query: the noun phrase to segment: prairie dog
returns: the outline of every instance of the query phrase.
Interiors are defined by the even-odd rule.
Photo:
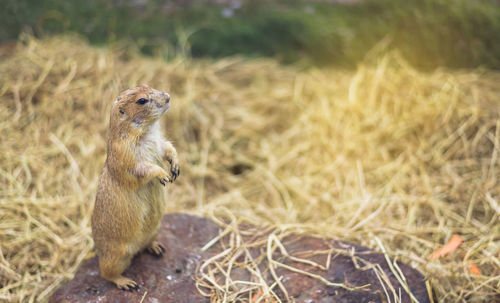
[[[163,245],[155,240],[164,211],[166,194],[163,188],[167,182],[173,182],[180,173],[179,164],[176,150],[172,144],[163,137],[158,119],[170,108],[170,97],[168,93],[161,92],[144,84],[122,92],[115,101],[111,110],[107,149],[107,157],[100,178],[91,223],[94,242],[102,277],[116,284],[118,288],[125,290],[137,289],[139,285],[134,281],[121,275],[129,265],[134,255],[144,249],[155,255],[160,256],[166,251]],[[169,172],[164,168],[169,164]]]

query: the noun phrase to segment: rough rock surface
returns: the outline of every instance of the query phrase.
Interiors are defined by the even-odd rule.
[[[167,248],[167,253],[160,258],[144,253],[137,255],[124,275],[135,280],[140,286],[139,291],[122,291],[99,276],[97,257],[92,258],[83,264],[73,279],[64,285],[51,297],[50,302],[142,302],[158,303],[163,302],[210,302],[210,299],[201,295],[195,285],[195,275],[199,262],[212,256],[222,250],[219,243],[202,253],[201,248],[211,239],[219,234],[220,228],[209,219],[182,214],[170,214],[163,218],[159,239]],[[354,261],[358,255],[364,260],[379,265],[389,279],[397,295],[401,295],[402,302],[412,302],[389,268],[384,255],[373,252],[366,248],[349,243],[322,239],[309,236],[291,236],[282,241],[290,255],[303,257],[304,252],[323,251],[333,248],[354,252],[354,255],[340,254],[324,254],[310,255],[309,259],[321,264],[326,264],[326,258],[331,257],[329,269],[325,270],[284,258],[275,257],[285,264],[323,277],[330,281],[356,286],[370,284],[370,286],[359,290],[347,290],[339,287],[329,286],[314,278],[280,267],[275,270],[289,294],[297,302],[319,303],[324,302],[385,302],[386,293],[374,270]],[[425,284],[425,279],[419,272],[404,264],[398,263],[415,298],[420,302],[430,302]],[[393,293],[387,289],[391,298],[393,301]],[[282,291],[276,291],[279,295],[284,297]],[[265,278],[272,279],[270,274]]]

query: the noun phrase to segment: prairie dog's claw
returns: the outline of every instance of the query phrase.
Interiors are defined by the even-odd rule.
[[[171,171],[172,183],[175,179],[176,180],[180,173],[180,168],[178,162],[179,161],[175,158],[176,159],[170,159],[168,160],[171,166],[170,173]]]
[[[135,290],[139,289],[139,285],[134,281],[130,279],[124,277],[120,277],[120,278],[115,281],[114,281],[119,289],[128,291]]]
[[[159,182],[164,186],[167,184],[165,183],[172,182],[171,179],[170,179],[167,177],[162,177],[164,178],[159,178]]]
[[[148,252],[153,255],[159,257],[161,257],[166,251],[165,247],[159,242],[157,241],[153,241],[149,247],[147,248],[147,252]]]
[[[171,168],[171,173],[174,181],[175,179],[176,181],[176,177],[177,178],[179,174],[179,170],[178,169],[176,170],[175,168]]]

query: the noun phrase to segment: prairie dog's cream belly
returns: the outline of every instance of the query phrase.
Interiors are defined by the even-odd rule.
[[[148,226],[151,225],[148,223],[153,223],[155,228],[163,213],[165,208],[166,198],[166,194],[164,188],[158,180],[153,180],[138,189],[136,195],[137,203],[141,204],[141,215],[143,219],[144,225],[143,229],[145,232],[149,230]],[[153,217],[151,216],[156,215]]]
[[[140,250],[151,241],[150,239],[154,237],[165,209],[166,194],[164,188],[159,181],[155,179],[138,188],[136,195],[137,203],[142,206],[140,214],[142,218],[141,222],[143,222],[142,231],[143,236],[139,238],[138,249]],[[136,154],[138,159],[147,163],[154,163],[165,168],[163,159],[164,153],[162,146],[164,140],[158,121],[151,128],[151,129],[140,141],[136,150]]]
[[[138,160],[145,162],[154,163],[164,167],[162,159],[163,159],[164,153],[162,146],[163,141],[164,141],[159,122],[156,122],[151,128],[149,132],[139,139],[138,145],[135,151]]]

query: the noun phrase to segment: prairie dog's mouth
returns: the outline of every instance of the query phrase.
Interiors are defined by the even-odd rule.
[[[156,109],[155,111],[160,115],[164,114],[170,107],[170,103],[161,104],[157,103],[156,104]]]
[[[170,107],[170,103],[167,103],[162,107],[163,113],[167,111]]]

